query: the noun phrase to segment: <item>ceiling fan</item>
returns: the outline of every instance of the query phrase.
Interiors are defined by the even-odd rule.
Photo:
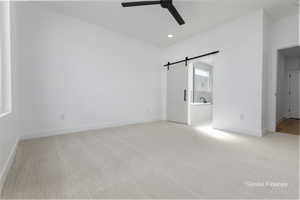
[[[159,0],[155,1],[146,1],[128,2],[123,2],[122,5],[124,7],[144,6],[151,5],[160,5],[164,8],[168,9],[169,11],[178,23],[180,25],[186,24],[185,23],[185,22],[176,9],[173,4],[172,0]]]

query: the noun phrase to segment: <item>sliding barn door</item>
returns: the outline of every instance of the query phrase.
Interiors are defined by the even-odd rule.
[[[178,63],[180,64],[172,65],[167,73],[167,120],[169,121],[181,123],[187,124],[188,115],[187,106],[188,96],[187,92],[188,82],[188,69],[185,65],[185,63]]]

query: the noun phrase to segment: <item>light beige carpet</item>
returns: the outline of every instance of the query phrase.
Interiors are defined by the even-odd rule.
[[[71,134],[24,141],[19,144],[15,161],[6,181],[1,198],[124,198],[131,199],[138,198],[178,198],[182,199],[201,198],[237,198],[241,199],[250,198],[285,199],[298,198],[299,176],[299,137],[294,135],[272,134],[262,138],[243,136],[214,130],[208,127],[189,127],[182,125],[164,122],[151,123],[136,125]]]

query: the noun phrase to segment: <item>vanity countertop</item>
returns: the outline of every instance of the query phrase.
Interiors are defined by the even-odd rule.
[[[191,105],[197,105],[195,106],[200,105],[212,105],[212,103],[210,102],[206,102],[208,103],[191,103]]]

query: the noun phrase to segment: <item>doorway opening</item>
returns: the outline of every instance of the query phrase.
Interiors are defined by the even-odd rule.
[[[278,58],[277,81],[276,106],[276,131],[278,132],[292,134],[296,135],[300,135],[300,73],[300,46],[290,48],[282,49],[278,51]]]
[[[200,59],[192,63],[190,63],[188,73],[188,88],[189,93],[188,110],[188,124],[191,125],[211,124],[213,119],[213,56]]]

